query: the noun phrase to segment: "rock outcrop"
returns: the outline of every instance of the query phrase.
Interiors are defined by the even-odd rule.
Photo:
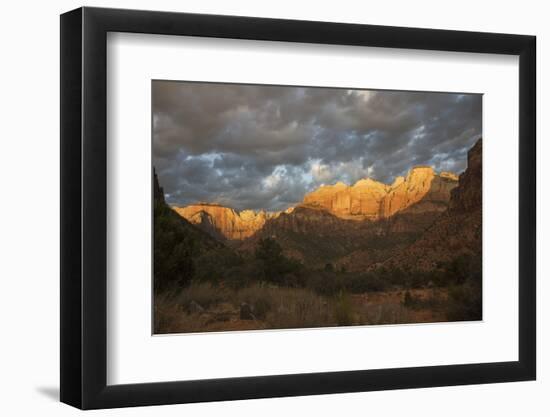
[[[453,194],[456,208],[473,204],[474,197],[470,191],[456,190],[459,178],[454,174],[446,172],[437,173],[429,166],[416,166],[404,177],[398,177],[389,185],[368,178],[360,180],[351,186],[339,182],[333,185],[323,186],[305,196],[303,202],[282,212],[272,213],[248,210],[239,211],[213,203],[198,203],[183,207],[174,207],[175,212],[219,241],[230,241],[233,246],[252,251],[257,239],[276,236],[287,254],[312,265],[321,264],[329,259],[351,270],[375,263],[392,256],[409,245],[430,227],[440,214],[446,211]],[[466,183],[477,181],[476,175],[464,173],[459,180]],[[341,263],[335,260],[345,256]]]
[[[460,175],[460,186],[453,190],[449,208],[451,212],[457,211],[460,212],[469,212],[477,210],[481,211],[482,199],[482,141],[481,139],[468,151],[468,167],[466,171]]]
[[[257,212],[250,210],[244,210],[239,212],[234,209],[211,203],[199,203],[183,207],[172,207],[176,212],[193,224],[199,227],[213,236],[221,240],[225,239],[232,240],[242,240],[251,236],[257,231],[262,228],[267,220],[278,215],[278,213],[268,213],[264,211]]]
[[[314,213],[319,210],[325,211],[339,219],[359,221],[377,221],[393,217],[398,213],[418,214],[440,212],[446,210],[452,191],[459,182],[455,174],[443,172],[437,175],[431,167],[415,167],[404,177],[397,177],[391,186],[368,178],[362,179],[350,186],[340,182],[333,185],[323,186],[305,196],[303,202],[282,212],[270,213],[263,211],[244,210],[239,212],[231,208],[213,203],[198,203],[183,207],[172,207],[178,214],[219,240],[245,240],[263,228],[267,221],[278,218],[282,214],[289,214],[298,208],[312,209],[308,213]],[[410,225],[402,219],[399,223],[395,221],[393,227],[403,232],[418,228],[414,225]]]
[[[408,174],[406,178],[398,177],[383,200],[382,217],[390,217],[398,212],[405,211],[418,213],[422,212],[443,211],[446,209],[451,197],[451,192],[458,184],[458,177],[452,173],[444,172],[438,175],[434,172],[433,168],[426,166],[420,166],[412,169]]]
[[[388,190],[388,186],[382,183],[369,179],[362,179],[352,186],[348,186],[341,182],[331,185],[323,186],[304,196],[303,205],[307,206],[323,208],[338,217],[346,219],[364,220],[367,219],[376,220],[381,217],[380,209],[382,201]]]
[[[480,138],[468,153],[468,168],[460,175],[458,187],[452,190],[448,210],[441,214],[429,228],[408,248],[385,262],[384,266],[390,268],[399,268],[417,270],[432,270],[440,264],[448,263],[460,256],[466,255],[481,260],[482,242],[482,141]]]
[[[323,208],[339,218],[354,220],[377,220],[391,217],[399,212],[407,211],[416,213],[431,212],[440,212],[446,209],[451,196],[451,191],[458,185],[458,177],[454,174],[446,172],[436,174],[432,167],[420,166],[412,169],[406,177],[397,177],[392,185],[387,185],[369,178],[360,180],[350,187],[340,182],[333,185],[323,186],[305,196],[302,204],[306,206]]]

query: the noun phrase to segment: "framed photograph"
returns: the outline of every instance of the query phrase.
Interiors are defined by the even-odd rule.
[[[533,380],[536,375],[536,248],[535,37],[530,36],[242,17],[92,8],[81,8],[61,15],[61,402],[87,409]]]

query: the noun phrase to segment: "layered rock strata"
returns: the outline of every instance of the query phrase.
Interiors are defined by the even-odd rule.
[[[279,213],[270,213],[263,211],[256,212],[252,210],[244,210],[239,212],[234,209],[211,203],[198,203],[184,207],[174,207],[175,211],[190,222],[200,227],[214,236],[219,238],[233,240],[242,240],[248,238],[258,230],[262,228],[268,219],[276,217]]]
[[[458,185],[458,177],[452,173],[444,172],[436,174],[432,167],[423,166],[414,168],[404,177],[397,177],[391,186],[368,178],[360,180],[351,187],[339,182],[334,185],[323,186],[305,196],[303,205],[322,208],[334,215],[343,219],[360,220],[377,220],[390,217],[399,212],[406,210],[419,213],[435,211],[445,211],[451,196],[451,191]]]

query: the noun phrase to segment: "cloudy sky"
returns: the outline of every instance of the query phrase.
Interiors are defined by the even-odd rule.
[[[414,165],[431,165],[438,171],[462,172],[466,167],[466,152],[481,135],[482,99],[480,95],[269,86],[255,85],[153,81],[153,162],[170,205],[185,205],[199,201],[216,202],[241,210],[246,208],[272,211],[284,209],[302,200],[305,193],[323,184],[331,184],[340,181],[351,184],[362,178],[369,177],[390,184],[396,176],[405,174]]]

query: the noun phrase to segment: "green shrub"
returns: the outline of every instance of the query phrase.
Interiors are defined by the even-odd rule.
[[[303,268],[300,262],[294,259],[288,258],[284,256],[280,245],[273,238],[264,238],[260,240],[255,252],[255,259],[261,263],[263,271],[263,277],[269,281],[281,285],[296,286],[304,283],[298,278]]]

